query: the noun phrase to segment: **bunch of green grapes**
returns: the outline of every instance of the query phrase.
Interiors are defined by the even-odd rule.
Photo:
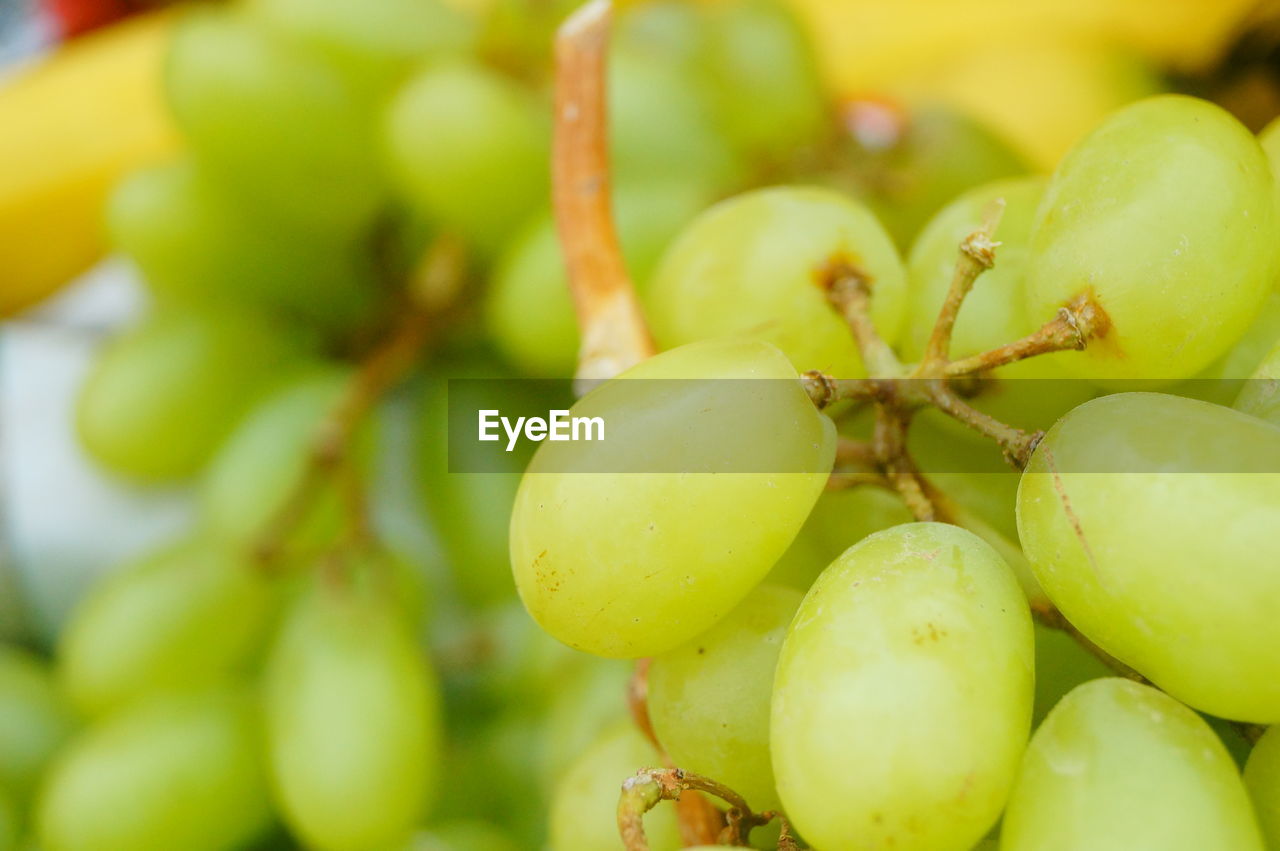
[[[646,657],[648,747],[634,727],[607,732],[578,762],[553,805],[555,849],[619,847],[603,835],[618,796],[599,793],[606,778],[654,766],[654,744],[671,764],[730,786],[756,810],[780,810],[807,846],[819,849],[1261,849],[1278,841],[1280,753],[1270,732],[1248,753],[1259,726],[1280,722],[1280,553],[1273,533],[1280,516],[1279,340],[1273,293],[1280,278],[1280,192],[1266,148],[1223,109],[1185,96],[1159,96],[1120,110],[1075,148],[1051,177],[994,182],[961,194],[921,231],[904,266],[876,209],[831,190],[782,186],[733,196],[694,219],[666,250],[642,296],[660,353],[583,396],[573,411],[619,424],[615,445],[543,444],[524,473],[511,518],[511,560],[522,601],[535,620],[562,643],[605,657]],[[987,415],[1042,434],[1021,473],[998,473],[999,453],[924,415],[909,444],[926,478],[949,494],[948,523],[916,523],[893,492],[819,487],[833,467],[832,440],[867,437],[867,419],[838,406],[817,412],[802,392],[758,391],[768,402],[744,418],[708,378],[784,380],[805,369],[903,382],[930,372],[887,373],[861,353],[825,296],[833,260],[852,265],[864,279],[869,320],[906,365],[922,358],[952,280],[961,241],[979,228],[993,202],[1004,204],[993,270],[979,277],[952,330],[950,357],[968,359],[1069,320],[1080,340],[982,373],[971,403]],[[650,847],[671,845],[668,809],[651,813]]]

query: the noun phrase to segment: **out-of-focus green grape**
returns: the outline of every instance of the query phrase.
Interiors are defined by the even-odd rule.
[[[404,616],[388,592],[391,577],[369,569],[369,564],[344,562],[330,566],[322,565],[287,617],[272,650],[265,675],[266,719],[272,779],[285,820],[310,848],[345,850],[383,847],[407,836],[424,812],[437,780],[439,699],[434,675]]]
[[[417,833],[400,851],[520,851],[513,840],[493,825],[479,821],[454,821],[437,824]]]
[[[544,730],[538,734],[543,747],[543,775],[547,783],[557,782],[571,763],[610,725],[628,716],[628,688],[632,673],[632,665],[622,660],[603,660],[588,657],[581,669],[574,672],[566,684],[562,680],[556,683],[546,713]]]
[[[823,493],[791,546],[775,565],[768,576],[767,581],[807,591],[819,574],[847,549],[872,533],[911,521],[912,517],[898,493],[877,487],[857,487]]]
[[[1274,526],[1280,507],[1280,429],[1227,408],[1166,394],[1124,393],[1093,400],[1069,413],[1042,439],[1022,477],[1018,497],[1018,525],[1022,545],[1041,585],[1070,621],[1099,646],[1146,675],[1170,694],[1197,708],[1227,718],[1263,722],[1280,721],[1280,658],[1268,649],[1280,645],[1280,624],[1273,615],[1280,603],[1280,577],[1274,568],[1280,553]]]
[[[549,851],[622,851],[623,845],[617,823],[617,810],[623,782],[641,769],[661,767],[658,754],[630,720],[615,725],[580,755],[556,787],[551,807]],[[645,815],[644,825],[651,851],[671,851],[682,847],[673,804],[663,803]]]
[[[608,76],[608,127],[613,176],[620,184],[638,185],[654,181],[680,181],[703,191],[721,189],[741,180],[742,164],[729,140],[714,119],[712,94],[702,76],[642,53],[629,51],[623,46],[610,52]]]
[[[776,810],[780,805],[775,789],[769,743],[770,706],[776,664],[784,636],[803,597],[799,590],[761,584],[715,626],[683,645],[654,658],[648,674],[650,718],[658,741],[677,766],[715,779],[743,795],[754,811]]]
[[[833,462],[835,437],[831,421],[816,411],[781,351],[754,340],[724,339],[685,346],[654,357],[589,393],[571,409],[570,416],[601,417],[610,430],[605,441],[542,442],[520,485],[512,517],[511,556],[517,588],[527,609],[545,630],[572,647],[605,656],[636,657],[663,652],[700,633],[724,616],[760,581],[792,541],[822,490]]]
[[[801,25],[785,3],[774,0],[735,0],[712,5],[707,11],[705,59],[713,85],[717,114],[737,147],[753,160],[776,161],[792,153],[797,147],[814,145],[828,128],[825,95],[812,48]]]
[[[369,317],[376,293],[371,266],[361,256],[353,239],[321,234],[259,210],[249,202],[230,198],[216,178],[185,161],[140,170],[124,180],[110,197],[105,214],[113,242],[139,266],[149,287],[161,303],[261,306],[287,318],[297,318],[330,329],[345,329]]]
[[[824,269],[835,260],[849,262],[866,274],[871,292],[871,315],[881,335],[890,342],[897,338],[906,309],[906,290],[902,264],[892,243],[870,211],[830,189],[782,187],[749,192],[715,205],[691,223],[665,253],[644,300],[657,342],[664,348],[730,334],[747,335],[773,343],[785,352],[798,370],[820,369],[842,378],[865,374],[848,326],[828,302],[820,284]]]
[[[1245,792],[1232,760],[1210,728],[1193,712],[1158,690],[1126,680],[1107,678],[1080,685],[1057,705],[1030,741],[1002,824],[1001,851],[1131,851],[1142,847],[1167,851],[1203,851],[1210,848],[1261,851],[1263,845]]]
[[[214,539],[236,548],[253,548],[289,506],[303,478],[320,423],[336,408],[350,380],[347,371],[334,368],[312,373],[280,387],[251,410],[233,432],[204,472],[200,496],[206,524]],[[331,478],[318,486],[284,544],[301,549],[311,549],[333,539],[341,530],[342,504],[340,491]],[[361,464],[366,460],[368,429],[358,430],[350,462]]]
[[[1001,198],[1006,203],[995,237],[999,244],[994,267],[982,274],[965,300],[953,330],[950,353],[954,360],[992,350],[1028,335],[1054,317],[1054,310],[1042,316],[1026,315],[1023,308],[1027,253],[1037,207],[1044,192],[1045,180],[1036,176],[990,183],[968,191],[939,212],[916,239],[908,260],[909,309],[906,330],[901,346],[903,356],[911,360],[922,359],[938,315],[952,283],[962,241],[980,227],[987,207]],[[1036,357],[1002,367],[984,378],[978,397],[968,400],[976,407],[1002,421],[1028,430],[1048,428],[1059,416],[1095,394],[1085,382],[1066,380],[1051,358]],[[930,419],[947,424],[953,431],[981,439],[972,429],[938,412],[931,412]]]
[[[97,717],[149,692],[217,683],[247,669],[257,653],[273,611],[274,590],[268,579],[249,562],[233,557],[211,542],[197,539],[155,553],[111,575],[82,601],[59,640],[59,681],[80,713]]]
[[[1044,316],[1080,300],[1096,302],[1107,318],[1083,353],[1065,353],[1054,358],[1072,376],[1094,379],[1179,379],[1193,375],[1226,351],[1250,326],[1275,282],[1277,228],[1272,180],[1265,155],[1249,132],[1224,110],[1210,103],[1183,96],[1168,95],[1145,99],[1114,114],[1066,156],[1051,181],[1039,213],[1028,260],[1027,310],[1031,316]]]
[[[478,64],[455,62],[429,68],[406,84],[392,101],[385,119],[385,148],[394,177],[408,204],[444,231],[457,233],[487,252],[495,253],[511,233],[541,203],[547,191],[548,121],[532,92]]]
[[[327,232],[342,234],[366,227],[385,198],[385,186],[377,155],[375,108],[356,83],[319,56],[256,25],[252,19],[224,10],[204,10],[187,16],[175,33],[166,69],[166,93],[175,118],[196,158],[250,199],[287,218],[323,227]]]
[[[358,0],[251,0],[247,7],[255,22],[272,32],[292,39],[321,54],[348,80],[356,80],[375,94],[382,94],[399,81],[416,65],[428,60],[461,53],[469,48],[475,36],[475,22],[451,4],[440,0],[381,0],[373,4]]]
[[[11,795],[15,806],[21,808],[29,802],[49,761],[71,733],[73,725],[71,714],[47,667],[33,655],[17,648],[0,645],[0,788]]]
[[[1233,406],[1238,410],[1280,426],[1280,344],[1277,344],[1258,364],[1250,378],[1241,388]]]
[[[895,527],[868,537],[836,560],[811,588],[788,631],[778,664],[772,709],[771,740],[778,795],[800,834],[815,846],[832,851],[870,847],[913,849],[968,848],[985,834],[998,817],[1014,778],[1031,717],[1033,692],[1033,636],[1027,605],[1009,568],[991,548],[973,534],[954,526],[916,523]]]
[[[1258,135],[1258,142],[1266,155],[1271,168],[1278,194],[1280,198],[1280,120],[1272,120]]]
[[[1269,729],[1253,747],[1244,770],[1244,781],[1251,798],[1260,827],[1269,847],[1280,847],[1280,734],[1275,727]]]
[[[506,250],[493,280],[486,304],[486,319],[491,336],[507,358],[528,374],[548,378],[566,378],[574,374],[580,340],[554,222],[549,212],[538,215]],[[667,182],[620,187],[614,195],[619,235],[624,258],[633,281],[643,290],[660,256],[672,239],[705,204],[708,196],[694,185]]]
[[[249,313],[204,310],[161,312],[114,340],[105,350],[83,385],[76,410],[79,436],[91,455],[114,472],[146,480],[182,478],[196,473],[264,387],[278,377],[277,373],[292,359],[289,343],[278,330]]]
[[[900,248],[906,251],[918,233],[941,208],[967,189],[997,180],[1026,174],[1029,166],[1011,146],[985,126],[957,111],[929,104],[905,114],[887,103],[861,102],[852,106],[845,117],[850,136],[844,158],[850,165],[841,173],[831,176],[830,180],[865,201],[875,212]]]
[[[1069,692],[1077,686],[1090,680],[1111,676],[1113,672],[1099,659],[1087,650],[1073,637],[1064,631],[1035,624],[1036,657],[1035,668],[1035,703],[1032,725],[1037,728],[1056,704]]]
[[[479,52],[489,63],[519,75],[537,76],[545,74],[551,66],[551,52],[557,27],[572,12],[581,5],[577,0],[483,0],[478,5],[483,14],[480,21]]]
[[[57,760],[43,789],[37,813],[40,847],[46,851],[216,851],[241,846],[264,831],[269,819],[268,791],[261,763],[256,703],[241,691],[198,691],[151,697],[85,731]]]

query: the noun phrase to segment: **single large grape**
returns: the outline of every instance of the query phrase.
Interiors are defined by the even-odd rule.
[[[769,719],[775,667],[785,633],[803,597],[796,589],[761,584],[717,625],[681,646],[654,658],[648,673],[650,719],[660,744],[678,767],[716,779],[743,795],[754,811],[774,810],[780,806],[775,788],[769,745]]]
[[[317,324],[326,329],[346,329],[369,317],[377,293],[370,263],[359,251],[355,238],[321,233],[259,209],[249,200],[236,198],[211,174],[186,160],[139,171],[126,178],[111,195],[106,210],[107,224],[114,244],[138,265],[151,292],[162,304],[264,307],[273,314]]]
[[[76,414],[79,435],[90,455],[113,471],[148,481],[178,478],[196,474],[246,409],[295,355],[281,331],[249,313],[204,310],[163,312],[150,317],[114,341],[104,351],[81,389]]]
[[[508,359],[526,373],[542,378],[568,378],[575,370],[580,339],[556,230],[550,212],[544,212],[528,223],[504,253],[491,284],[486,303],[486,320],[491,337]],[[643,292],[655,265],[668,244],[705,204],[708,194],[692,184],[667,182],[618,187],[614,197],[621,248],[632,279]]]
[[[621,851],[623,847],[616,816],[623,781],[645,768],[661,767],[658,754],[629,719],[615,725],[580,755],[556,787],[549,816],[550,851]],[[651,851],[671,851],[682,847],[673,803],[661,803],[644,817],[645,830]]]
[[[915,523],[875,533],[847,551],[821,575],[802,603],[784,642],[776,674],[771,731],[774,770],[782,803],[801,835],[820,849],[967,849],[983,837],[999,815],[1015,775],[1028,730],[1033,696],[1033,640],[1029,610],[1010,569],[985,542],[957,526]]]
[[[890,342],[898,337],[906,307],[905,278],[895,247],[874,216],[861,205],[833,191],[816,188],[784,187],[752,191],[715,205],[690,224],[667,251],[656,272],[645,300],[655,337],[663,348],[730,334],[745,334],[778,345],[799,370],[820,369],[844,378],[865,374],[848,326],[828,302],[820,283],[824,271],[834,260],[852,264],[867,278],[871,293],[871,315],[881,335]]]
[[[1117,112],[1066,156],[1049,184],[1031,244],[1026,307],[1030,316],[1047,316],[1063,306],[1091,300],[1106,316],[1084,354],[1061,354],[1058,362],[1074,376],[1093,379],[1178,379],[1195,374],[1228,349],[1253,321],[1274,281],[1276,266],[1276,222],[1274,191],[1266,157],[1252,135],[1222,108],[1193,98],[1169,95],[1146,99]]]
[[[157,552],[111,575],[81,602],[61,636],[59,646],[60,684],[83,715],[96,716],[118,708],[146,693],[178,687],[214,684],[248,668],[264,636],[273,610],[274,589],[268,578],[247,561],[234,557],[209,541],[195,539]]]
[[[245,416],[204,472],[200,496],[207,527],[215,540],[242,550],[252,549],[275,531],[283,516],[292,512],[322,422],[334,411],[346,391],[349,374],[341,368],[318,369],[276,389]],[[333,539],[342,527],[342,493],[330,476],[306,500],[279,543],[298,549],[313,548]],[[357,427],[348,462],[360,465],[367,461],[369,429]]]
[[[166,89],[172,112],[197,158],[237,191],[290,220],[313,224],[334,235],[366,227],[386,197],[385,183],[377,157],[375,111],[377,104],[351,80],[316,54],[229,10],[202,10],[188,15],[176,32],[166,67]]]
[[[273,647],[265,676],[266,722],[272,779],[286,822],[312,848],[342,851],[383,847],[407,835],[424,812],[437,779],[439,702],[435,678],[402,613],[389,593],[389,577],[366,569],[369,565],[347,562],[320,571],[287,616]]]
[[[197,691],[151,697],[87,730],[59,756],[44,787],[37,812],[40,848],[52,851],[212,851],[242,846],[264,831],[269,821],[268,791],[260,757],[257,705],[247,694],[235,690]]]
[[[74,724],[71,711],[47,667],[33,655],[14,647],[0,645],[0,788],[13,797],[15,806],[25,806],[30,800],[50,760],[72,732]]]
[[[1244,781],[1253,803],[1260,827],[1269,847],[1280,847],[1280,732],[1272,726],[1254,745],[1244,769]]]
[[[937,214],[914,242],[907,264],[909,295],[908,318],[901,346],[903,356],[910,360],[921,360],[953,279],[962,240],[980,228],[988,206],[1002,199],[1006,205],[994,238],[999,241],[994,267],[980,275],[957,317],[951,341],[951,356],[956,359],[992,350],[1026,336],[1054,317],[1053,310],[1043,316],[1027,315],[1023,307],[1026,284],[1027,254],[1034,218],[1045,187],[1043,178],[1027,177],[986,184],[965,193]],[[1086,382],[1067,380],[1052,358],[1036,357],[1002,367],[985,376],[971,404],[1002,421],[1030,430],[1047,428],[1061,415],[1095,394]],[[939,412],[929,413],[932,420],[945,423],[953,430],[982,439],[976,432]]]
[[[835,436],[831,421],[816,411],[784,355],[771,345],[753,340],[727,339],[692,344],[658,355],[595,389],[573,407],[569,416],[602,417],[607,429],[604,441],[543,442],[520,484],[511,523],[511,556],[517,588],[529,612],[547,632],[570,646],[603,656],[632,657],[661,653],[700,633],[724,616],[760,581],[791,542],[821,492],[833,463]]]
[[[1000,847],[1004,851],[1130,851],[1144,847],[1164,851],[1202,851],[1206,848],[1261,851],[1263,844],[1235,765],[1213,731],[1193,712],[1158,690],[1126,680],[1103,678],[1077,687],[1054,708],[1030,742],[1003,822]]]
[[[410,206],[442,229],[462,236],[491,254],[538,205],[547,191],[548,122],[533,93],[477,64],[453,62],[428,68],[402,88],[388,108],[384,128],[386,155],[398,185]]]
[[[1274,569],[1280,550],[1274,531],[1280,512],[1280,429],[1227,408],[1166,394],[1126,393],[1096,399],[1072,411],[1046,434],[1023,475],[1018,496],[1018,526],[1023,547],[1042,586],[1071,622],[1104,649],[1134,667],[1171,694],[1197,708],[1227,718],[1265,722],[1280,720],[1280,659],[1269,648],[1280,645],[1280,626],[1273,614],[1280,603],[1280,576]]]

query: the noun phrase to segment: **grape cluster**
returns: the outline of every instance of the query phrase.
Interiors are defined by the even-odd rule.
[[[94,582],[60,630],[51,657],[0,645],[0,851],[147,851],[310,848],[337,851],[590,851],[724,847],[923,851],[1248,851],[1280,845],[1280,689],[1280,127],[1255,136],[1220,106],[1181,94],[1150,97],[1115,112],[1044,177],[986,127],[937,105],[833,104],[803,30],[780,0],[579,5],[563,0],[248,0],[186,12],[170,43],[163,93],[185,147],[179,159],[132,174],[110,196],[105,227],[147,287],[147,314],[106,344],[78,395],[75,426],[84,451],[124,488],[195,493],[191,528]],[[448,379],[474,378],[479,408],[570,405],[574,373],[600,380],[570,411],[609,423],[606,443],[543,442],[529,460],[458,441]],[[554,75],[603,32],[610,25],[599,78]],[[609,168],[586,185],[568,185],[563,164],[589,162],[594,144]],[[565,198],[605,199],[605,218],[586,222]],[[581,245],[613,265],[614,277],[585,275]],[[607,110],[571,98],[599,89]],[[635,309],[608,314],[602,292]]]

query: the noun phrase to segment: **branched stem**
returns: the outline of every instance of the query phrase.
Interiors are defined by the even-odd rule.
[[[1060,308],[1057,315],[1035,332],[1021,339],[982,353],[948,363],[945,367],[947,377],[961,377],[989,371],[1025,359],[1054,352],[1070,350],[1083,350],[1096,329],[1101,313],[1092,302],[1076,302],[1072,306]]]
[[[996,243],[991,240],[1006,205],[1003,199],[995,199],[984,211],[983,220],[979,228],[964,239],[960,245],[960,254],[949,290],[928,342],[921,367],[925,371],[932,372],[949,360],[950,345],[955,323],[961,308],[979,275],[994,265]]]
[[[944,379],[931,379],[925,385],[931,402],[941,411],[996,442],[1008,463],[1019,470],[1025,468],[1035,448],[1043,437],[1043,432],[1028,432],[1009,425],[974,408],[959,398]]]
[[[607,134],[606,62],[612,9],[608,0],[592,0],[562,23],[555,42],[555,111],[552,172],[555,217],[582,339],[577,372],[580,389],[591,381],[610,378],[652,355],[655,349],[623,260],[612,211]]]
[[[746,846],[750,830],[782,816],[773,812],[753,813],[744,799],[732,789],[714,780],[676,768],[642,769],[623,783],[617,811],[617,820],[620,833],[627,851],[648,851],[648,844],[643,825],[643,815],[663,801],[679,801],[683,793],[691,791],[704,792],[719,798],[729,805],[726,827],[718,838],[721,845]],[[789,835],[789,828],[783,820],[784,834]]]
[[[823,271],[821,278],[826,287],[828,299],[841,314],[850,328],[867,373],[876,378],[890,378],[902,375],[903,369],[897,357],[875,328],[870,312],[871,281],[868,275],[845,259],[837,257],[832,259]]]

